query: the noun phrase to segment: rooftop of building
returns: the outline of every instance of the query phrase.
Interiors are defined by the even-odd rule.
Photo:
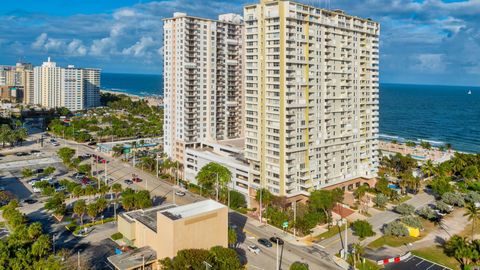
[[[120,214],[123,217],[129,222],[132,223],[136,221],[140,222],[148,228],[157,233],[157,215],[159,212],[172,220],[176,220],[186,218],[208,212],[220,209],[225,206],[219,203],[212,200],[205,200],[198,202],[181,206],[177,206],[173,204],[168,204],[156,206],[151,208],[145,209],[136,210]]]
[[[197,153],[201,153],[205,158],[212,160],[216,160],[221,159],[222,163],[228,164],[228,163],[247,167],[249,166],[246,159],[243,154],[243,150],[245,143],[245,138],[239,138],[235,139],[226,140],[215,142],[203,142],[201,147],[193,149],[187,149],[187,151],[197,151]]]
[[[157,214],[160,210],[161,211],[176,207],[176,205],[174,204],[164,204],[166,205],[161,205],[146,209],[135,210],[133,211],[127,212],[120,214],[121,216],[125,217],[128,222],[132,223],[136,220],[143,224],[147,227],[156,232],[157,230]]]
[[[233,147],[234,148],[243,149],[245,145],[245,138],[238,138],[236,139],[232,139],[219,141],[218,144],[219,144],[223,146]]]
[[[237,25],[241,25],[243,23],[243,19],[241,15],[233,13],[219,14],[217,19],[206,18],[188,15],[187,13],[179,12],[175,12],[172,17],[161,19],[164,21],[170,20],[174,20],[180,18],[189,18],[204,21],[208,21],[224,23]]]
[[[226,206],[217,202],[213,200],[206,200],[202,201],[173,208],[160,212],[165,216],[173,220],[183,219],[209,212],[221,209],[226,207]]]
[[[157,256],[156,251],[148,246],[139,248],[119,254],[108,257],[108,261],[113,265],[114,265],[116,269],[134,269],[143,265],[143,264],[147,265],[157,260]]]

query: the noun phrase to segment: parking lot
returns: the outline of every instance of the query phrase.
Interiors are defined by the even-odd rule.
[[[449,270],[450,268],[440,265],[422,258],[416,256],[412,256],[403,261],[396,263],[391,263],[386,265],[384,269],[391,270],[406,270],[404,269],[413,270],[443,270],[441,269]]]

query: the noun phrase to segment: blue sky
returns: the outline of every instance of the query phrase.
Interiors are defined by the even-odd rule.
[[[216,18],[219,13],[233,12],[241,13],[243,4],[256,2],[258,0],[164,0],[160,1],[120,0],[84,0],[80,1],[64,0],[19,0],[15,1],[4,1],[0,7],[0,64],[13,64],[18,60],[24,60],[39,65],[48,55],[62,65],[71,64],[84,67],[100,67],[106,72],[135,73],[162,73],[162,18],[169,17],[176,11],[182,11],[192,15]],[[380,76],[381,82],[406,83],[472,85],[480,86],[480,0],[300,0],[299,2],[335,9],[341,9],[352,15],[371,18],[381,23],[381,53]]]

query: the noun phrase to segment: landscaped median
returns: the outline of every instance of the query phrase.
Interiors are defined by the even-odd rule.
[[[70,231],[71,231],[74,236],[83,237],[84,237],[89,234],[82,234],[81,231],[87,228],[90,228],[95,226],[100,225],[111,222],[115,221],[115,218],[113,217],[110,218],[108,218],[89,223],[82,225],[77,225],[75,221],[73,221],[69,224],[65,226],[66,229]]]

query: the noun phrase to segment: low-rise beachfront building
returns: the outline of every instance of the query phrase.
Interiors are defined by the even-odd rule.
[[[124,270],[150,266],[152,269],[156,269],[158,260],[163,258],[176,256],[177,252],[184,249],[209,249],[215,246],[228,247],[228,210],[226,206],[212,200],[206,200],[182,206],[176,206],[171,204],[154,207],[149,209],[137,210],[118,215],[118,230],[131,245],[137,247],[137,249],[109,257],[108,260],[115,268]]]
[[[184,162],[185,180],[191,183],[197,184],[196,176],[201,169],[210,162],[218,163],[230,170],[232,176],[231,181],[228,185],[229,189],[238,191],[245,195],[247,203],[249,203],[248,195],[252,192],[249,183],[249,165],[243,157],[244,139],[234,139],[215,142],[202,142],[200,146],[196,148],[186,148],[185,153]]]

